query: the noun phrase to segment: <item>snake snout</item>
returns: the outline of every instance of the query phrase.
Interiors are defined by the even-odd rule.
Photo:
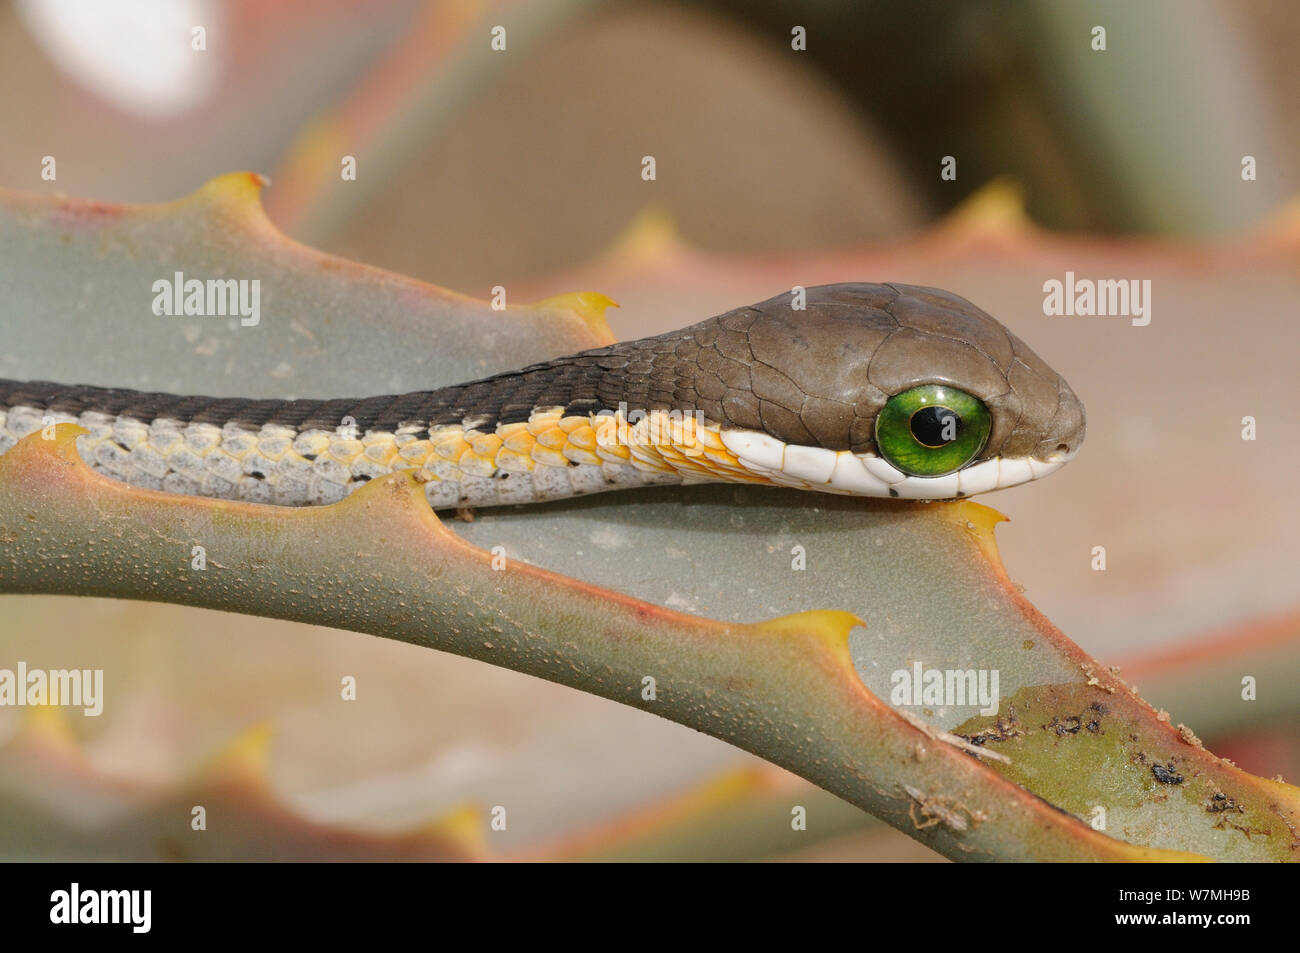
[[[1046,428],[1045,436],[1041,439],[1034,454],[1038,459],[1051,463],[1064,463],[1076,454],[1086,436],[1086,414],[1082,403],[1063,379],[1059,379],[1060,398],[1057,410]]]

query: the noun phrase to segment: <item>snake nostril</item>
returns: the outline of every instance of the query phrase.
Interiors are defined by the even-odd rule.
[[[1067,444],[1063,443],[1057,445],[1056,452],[1061,453],[1067,452],[1069,448]]]

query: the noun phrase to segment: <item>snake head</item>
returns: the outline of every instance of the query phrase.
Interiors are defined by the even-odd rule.
[[[776,482],[843,494],[948,500],[1026,482],[1056,470],[1077,452],[1086,431],[1084,407],[1064,379],[997,320],[967,300],[943,290],[908,285],[855,283],[808,287],[803,309],[795,309],[790,293],[718,316],[686,330],[695,346],[693,380],[704,414],[721,423],[722,440],[745,467]]]

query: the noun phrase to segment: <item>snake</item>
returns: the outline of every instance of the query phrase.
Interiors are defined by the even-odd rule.
[[[941,289],[890,283],[840,283],[797,289],[673,331],[576,353],[469,382],[403,394],[321,400],[186,396],[104,387],[0,379],[0,455],[33,431],[63,422],[79,424],[78,453],[97,472],[132,485],[165,492],[288,506],[323,505],[339,501],[371,480],[402,469],[412,471],[432,508],[451,509],[535,503],[639,486],[717,482],[789,487],[832,494],[912,500],[953,500],[1021,484],[1053,472],[1076,455],[1086,431],[1084,407],[1064,379],[995,318],[962,297]]]

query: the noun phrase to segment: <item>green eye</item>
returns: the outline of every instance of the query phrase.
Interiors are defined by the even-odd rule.
[[[918,386],[893,396],[879,413],[876,420],[875,435],[878,450],[889,463],[910,476],[937,477],[959,470],[973,459],[984,446],[991,428],[991,418],[987,407],[979,400],[964,392],[951,387],[930,384]]]

